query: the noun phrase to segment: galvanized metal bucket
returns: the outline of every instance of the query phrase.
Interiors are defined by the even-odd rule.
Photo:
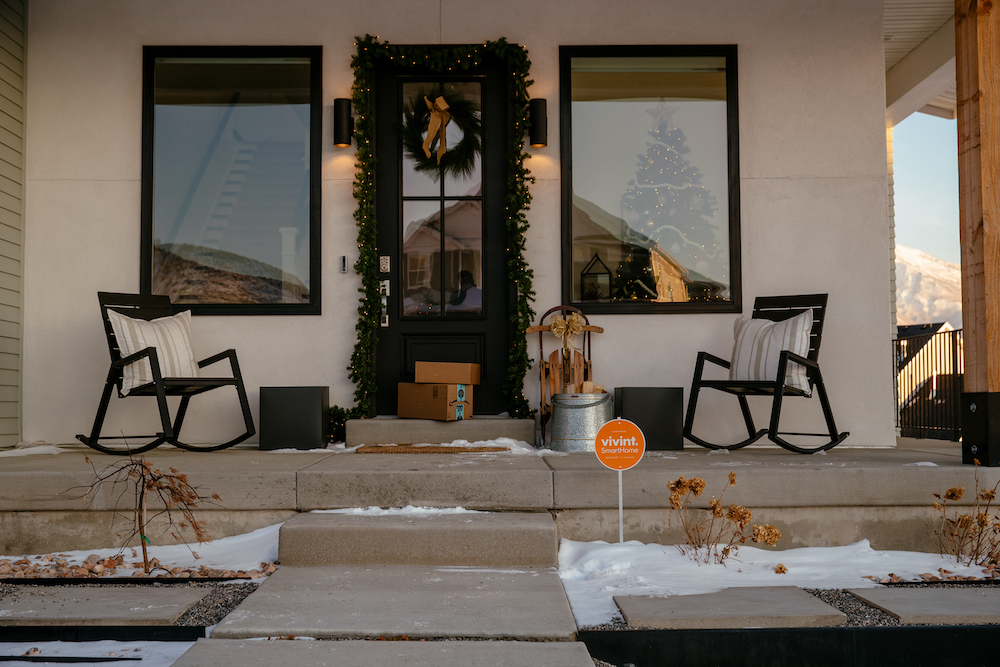
[[[610,393],[597,393],[584,394],[556,394],[552,396],[552,408],[550,446],[552,450],[569,452],[578,451],[594,451],[596,436],[601,427],[613,418],[613,399]]]

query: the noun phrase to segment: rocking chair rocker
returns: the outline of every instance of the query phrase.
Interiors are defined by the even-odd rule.
[[[731,369],[731,362],[705,352],[698,353],[684,428],[684,437],[705,448],[734,450],[750,445],[766,434],[771,441],[792,452],[808,454],[833,448],[849,436],[849,432],[838,433],[818,363],[818,359],[828,295],[816,295],[757,297],[751,319],[765,319],[774,322],[783,322],[811,309],[814,315],[809,338],[808,353],[805,358],[787,350],[780,351],[776,376],[770,380],[706,380],[702,379],[705,362],[709,361],[726,369]],[[702,388],[712,388],[737,396],[748,433],[747,439],[732,445],[722,445],[711,443],[693,435],[692,431],[699,393]],[[780,416],[784,397],[810,397],[814,388],[818,395],[827,427],[827,433],[778,432]],[[769,429],[756,430],[746,398],[748,396],[773,396]],[[808,380],[808,390],[787,384],[786,370],[791,370],[794,363],[803,366]],[[828,437],[828,441],[818,447],[802,447],[789,442],[780,435]]]
[[[156,347],[150,346],[123,357],[122,346],[117,338],[108,313],[109,309],[130,318],[148,321],[173,315],[174,311],[168,296],[123,294],[99,292],[98,295],[111,358],[111,363],[96,417],[90,436],[76,435],[77,439],[95,450],[110,454],[128,453],[133,454],[143,453],[165,443],[190,451],[216,451],[237,445],[256,433],[235,350],[230,349],[196,363],[199,369],[226,359],[230,362],[232,377],[163,377]],[[234,386],[237,391],[247,432],[223,444],[201,446],[184,443],[178,439],[190,398],[195,395],[223,386]],[[120,398],[135,396],[155,396],[158,404],[162,431],[153,435],[121,436],[100,436],[113,390],[116,386]],[[147,358],[151,369],[152,381],[123,392],[123,368]],[[171,425],[166,396],[180,396],[181,400],[174,420]],[[126,440],[125,450],[101,445],[100,440]],[[144,444],[129,447],[129,438],[155,438]]]

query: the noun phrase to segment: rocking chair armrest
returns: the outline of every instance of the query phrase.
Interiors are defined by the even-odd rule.
[[[235,357],[235,349],[229,349],[197,362],[199,368],[203,368],[228,358],[232,362]]]
[[[731,369],[731,362],[706,352],[699,352],[699,357],[705,360],[710,361],[715,364],[727,369]]]
[[[788,350],[784,350],[780,352],[780,356],[786,357],[790,361],[800,364],[814,370],[819,370],[818,363],[807,358],[803,357]]]
[[[145,357],[150,357],[150,363],[156,363],[157,369],[159,366],[158,359],[156,355],[156,348],[151,346],[115,361],[111,363],[112,368],[122,368],[136,362]]]

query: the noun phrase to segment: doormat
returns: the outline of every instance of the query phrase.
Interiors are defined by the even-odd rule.
[[[432,445],[422,446],[417,446],[406,444],[377,444],[375,445],[364,445],[355,450],[359,454],[371,453],[408,454],[449,454],[483,452],[500,452],[509,451],[507,447],[497,446],[466,447],[460,446],[436,446]]]

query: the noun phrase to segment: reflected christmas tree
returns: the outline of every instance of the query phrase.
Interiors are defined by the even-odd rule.
[[[650,250],[656,248],[669,255],[688,271],[689,300],[717,299],[720,292],[728,288],[727,254],[718,243],[716,226],[717,200],[702,184],[702,173],[684,157],[690,152],[683,131],[673,125],[672,116],[680,108],[668,106],[662,99],[656,107],[647,111],[654,119],[646,154],[638,156],[638,170],[622,199],[623,218],[629,223],[635,239],[649,239],[644,243],[633,243],[618,267],[617,298],[636,299],[657,299],[657,279],[649,262]]]

